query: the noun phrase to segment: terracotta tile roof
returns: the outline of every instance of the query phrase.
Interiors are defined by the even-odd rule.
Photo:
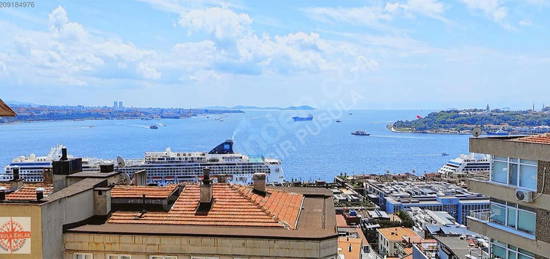
[[[44,198],[52,193],[53,193],[53,185],[50,184],[48,185],[41,183],[32,184],[30,183],[25,183],[22,187],[6,195],[6,200],[17,201],[29,201],[36,200],[36,189],[40,187],[40,188],[44,188]],[[9,188],[9,183],[8,185],[2,184],[0,184],[0,186]]]
[[[346,221],[343,215],[341,214],[337,214],[336,217],[336,221],[337,227],[349,227],[349,226]]]
[[[117,211],[109,218],[108,223],[149,224],[203,225],[228,226],[286,227],[295,230],[301,208],[303,198],[302,194],[293,193],[270,189],[265,197],[254,193],[250,187],[225,184],[213,184],[213,203],[207,215],[197,215],[196,211],[200,196],[200,188],[198,184],[186,185],[169,212],[147,212],[140,217],[140,212]]]
[[[398,227],[394,227],[392,228],[386,228],[378,229],[379,234],[383,235],[385,238],[391,242],[399,242],[403,240],[408,240],[410,239],[412,243],[419,242],[423,239],[411,229],[409,228]]]
[[[16,116],[16,113],[0,99],[0,116]]]
[[[344,259],[360,259],[361,257],[361,248],[362,244],[360,238],[344,237],[340,237],[339,236],[338,241],[339,254],[344,255]],[[350,252],[350,248],[351,246],[351,250]]]
[[[117,185],[111,189],[111,198],[141,198],[144,193],[147,198],[167,198],[175,191],[178,186],[177,185],[159,186],[137,186],[121,185]]]
[[[544,144],[550,144],[550,133],[546,133],[548,134],[542,134],[529,136],[512,139],[512,141],[519,142],[527,143]]]

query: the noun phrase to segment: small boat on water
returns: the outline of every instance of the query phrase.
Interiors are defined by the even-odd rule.
[[[487,135],[500,136],[505,136],[509,135],[509,132],[505,131],[501,129],[502,130],[499,130],[491,132],[487,132]]]
[[[449,154],[444,152],[440,154],[443,156],[449,156]]]
[[[370,133],[367,132],[363,130],[358,130],[354,131],[350,134],[357,136],[370,136]]]
[[[151,129],[158,129],[158,126],[156,125],[152,125],[148,127]]]
[[[313,115],[309,114],[311,115],[309,115],[306,117],[295,116],[291,118],[296,122],[297,121],[309,121],[313,120]]]
[[[340,123],[342,121],[340,120],[336,120],[337,123]]]

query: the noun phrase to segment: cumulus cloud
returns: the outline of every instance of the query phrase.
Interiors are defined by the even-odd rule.
[[[202,31],[213,35],[218,39],[237,38],[249,32],[249,26],[252,22],[252,20],[247,14],[237,13],[227,8],[215,7],[209,7],[211,8],[198,9],[187,11],[182,13],[178,24],[193,32]]]

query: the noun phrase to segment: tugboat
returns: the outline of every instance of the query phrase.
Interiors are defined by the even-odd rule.
[[[158,129],[158,126],[156,125],[152,125],[148,127],[151,129]]]
[[[357,130],[355,131],[354,131],[350,134],[357,136],[370,136],[370,133],[365,132],[367,131],[361,130]]]
[[[340,123],[342,121],[340,120],[336,120],[337,123]]]

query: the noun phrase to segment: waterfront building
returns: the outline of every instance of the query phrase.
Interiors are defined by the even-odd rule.
[[[533,258],[547,258],[550,254],[550,182],[549,172],[550,168],[550,134],[521,137],[519,136],[471,138],[469,142],[471,152],[490,154],[492,158],[490,179],[486,181],[472,180],[469,184],[472,191],[479,192],[491,197],[491,206],[490,210],[477,211],[468,218],[468,228],[491,238],[491,256],[505,259],[520,258],[524,259]]]
[[[433,211],[445,211],[455,218],[458,223],[462,224],[466,224],[466,218],[470,211],[475,210],[489,209],[489,198],[483,195],[469,191],[464,188],[445,182],[403,181],[405,182],[380,182],[372,180],[365,181],[365,186],[369,198],[388,213],[395,213],[401,210],[409,210],[414,207],[432,210]]]
[[[173,184],[165,186],[147,186],[127,185],[131,183],[145,183],[144,176],[142,180],[130,179],[124,173],[113,171],[114,165],[103,165],[97,172],[82,172],[82,159],[68,157],[64,149],[61,159],[53,161],[52,169],[44,172],[44,183],[23,183],[16,168],[13,181],[3,183],[0,189],[0,259],[5,255],[14,259],[41,258],[93,259],[210,258],[214,259],[249,258],[336,258],[338,243],[335,215],[331,191],[327,189],[292,187],[266,187],[266,174],[255,174],[252,186],[232,184],[212,181],[206,169],[200,184]]]

